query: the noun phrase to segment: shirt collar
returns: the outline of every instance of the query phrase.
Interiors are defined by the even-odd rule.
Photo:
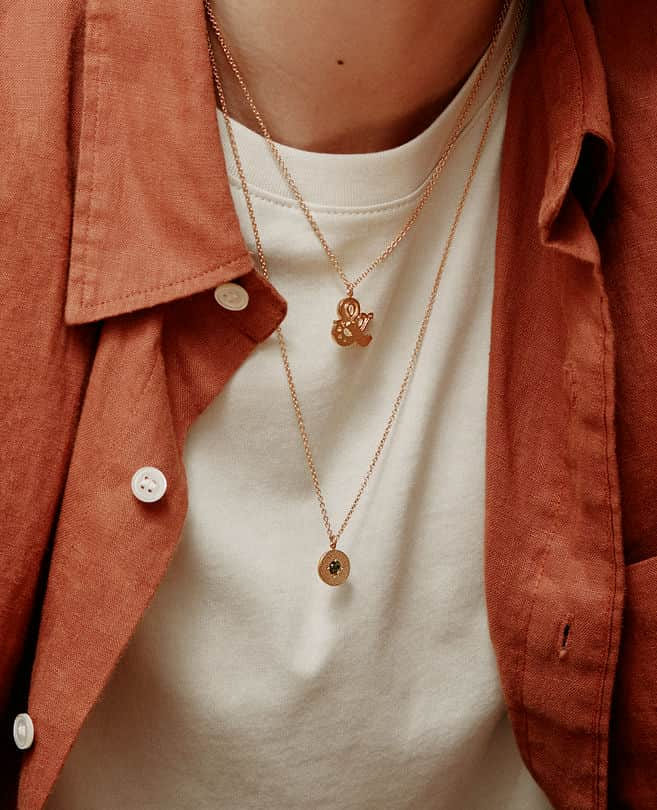
[[[160,304],[208,289],[254,269],[240,230],[225,169],[216,116],[214,88],[209,67],[203,4],[168,0],[140,5],[124,0],[88,0],[84,41],[83,86],[65,322],[79,324]],[[592,214],[613,170],[613,144],[603,67],[584,0],[535,0],[530,11],[533,16],[520,60],[516,66],[512,88],[531,87],[544,98],[542,121],[526,121],[528,138],[527,165],[532,171],[532,149],[550,150],[537,224],[542,240],[569,251],[574,248],[561,225],[561,213],[572,188],[586,213]],[[522,115],[522,105],[509,105],[510,115]],[[585,182],[576,187],[580,173]]]
[[[240,230],[226,175],[215,113],[215,98],[208,57],[203,4],[168,0],[155,3],[134,3],[129,0],[89,0],[86,11],[78,165],[76,174],[69,273],[64,317],[68,324],[78,324],[151,306],[208,289],[254,269]]]
[[[576,234],[568,230],[566,203],[574,199],[587,217],[591,218],[613,172],[615,147],[612,132],[604,69],[595,34],[584,0],[540,0],[536,3],[522,70],[538,77],[534,91],[543,95],[544,121],[526,121],[526,127],[537,147],[540,142],[549,152],[542,199],[538,215],[539,235],[545,243],[577,253]]]

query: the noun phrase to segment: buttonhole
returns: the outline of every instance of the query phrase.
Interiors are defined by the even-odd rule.
[[[560,660],[561,659],[565,658],[568,652],[568,645],[571,634],[572,621],[572,617],[568,617],[561,626],[560,639],[560,644],[558,652]]]

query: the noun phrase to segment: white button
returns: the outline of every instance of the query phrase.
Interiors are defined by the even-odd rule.
[[[146,466],[138,469],[134,474],[132,478],[131,486],[133,494],[141,501],[146,502],[155,502],[162,498],[167,488],[167,481],[162,471],[155,467]]]
[[[22,750],[27,749],[32,745],[34,737],[34,727],[33,722],[29,714],[25,713],[20,713],[15,718],[13,726],[13,735],[16,746]]]
[[[249,295],[245,288],[236,283],[230,282],[226,282],[216,287],[214,294],[216,301],[224,308],[232,311],[243,310],[247,305],[249,301]]]

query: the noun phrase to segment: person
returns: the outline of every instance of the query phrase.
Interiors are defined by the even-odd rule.
[[[438,810],[654,808],[657,801],[657,510],[655,506],[657,367],[654,132],[657,128],[654,4],[569,0],[259,3],[249,0],[13,3],[2,7],[1,203],[2,369],[0,601],[1,808],[62,810],[340,807]]]

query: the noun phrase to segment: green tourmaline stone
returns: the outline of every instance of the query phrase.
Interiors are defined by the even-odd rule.
[[[331,561],[328,567],[329,571],[332,575],[336,575],[340,571],[341,567],[340,561],[336,559]]]

